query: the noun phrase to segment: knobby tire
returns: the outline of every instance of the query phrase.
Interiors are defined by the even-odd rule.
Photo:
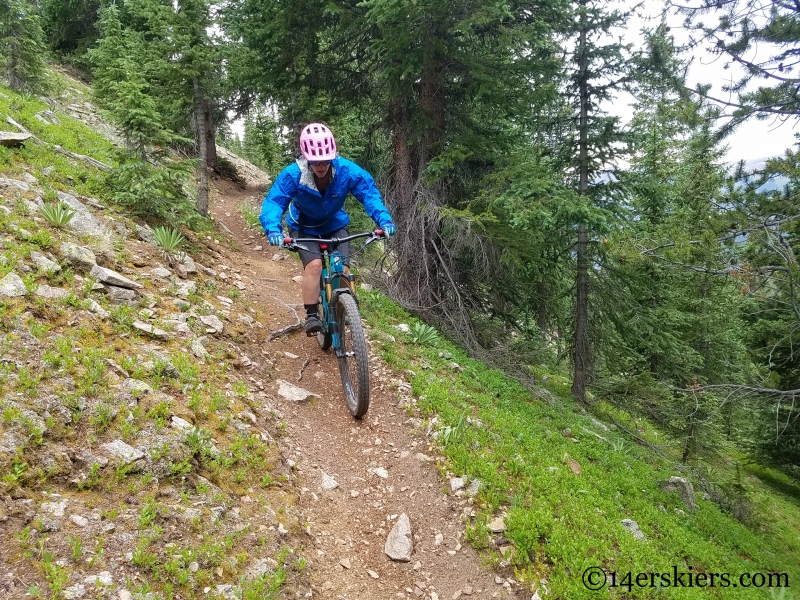
[[[342,353],[352,353],[352,356],[340,356],[339,361],[339,368],[344,391],[346,404],[353,417],[360,418],[368,411],[370,391],[367,348],[361,320],[355,299],[349,294],[341,294],[336,303],[336,318],[339,330]]]

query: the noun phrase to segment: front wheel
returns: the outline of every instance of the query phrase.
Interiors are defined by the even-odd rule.
[[[350,412],[356,418],[361,418],[368,410],[370,393],[367,348],[361,320],[356,302],[351,294],[340,294],[336,303],[336,318],[338,325],[340,345],[339,359],[339,368],[345,395],[345,401]]]

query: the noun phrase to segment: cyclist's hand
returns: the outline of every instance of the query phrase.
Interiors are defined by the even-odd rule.
[[[387,239],[391,236],[396,234],[396,228],[393,223],[389,222],[390,223],[385,223],[380,226],[384,233]]]
[[[270,245],[275,246],[282,246],[284,238],[282,233],[276,232],[270,232],[268,235],[268,240]]]

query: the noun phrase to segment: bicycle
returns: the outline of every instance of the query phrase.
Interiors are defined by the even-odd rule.
[[[284,238],[282,247],[293,251],[309,249],[301,243],[318,243],[322,253],[322,272],[320,278],[320,304],[322,308],[323,330],[315,335],[321,349],[325,351],[333,347],[338,363],[347,407],[353,417],[362,418],[368,410],[370,395],[369,366],[366,341],[358,308],[353,274],[345,273],[342,257],[336,248],[342,243],[362,238],[368,238],[359,251],[374,241],[388,239],[380,228],[372,232],[357,234],[342,238]]]

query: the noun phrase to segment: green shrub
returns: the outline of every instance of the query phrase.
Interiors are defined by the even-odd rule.
[[[54,204],[45,204],[41,209],[42,214],[49,223],[58,228],[66,226],[72,219],[75,216],[76,212],[63,202],[59,202]]]

